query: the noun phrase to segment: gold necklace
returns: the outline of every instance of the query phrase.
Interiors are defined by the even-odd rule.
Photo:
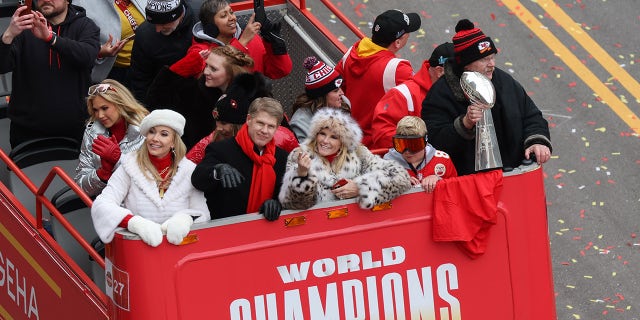
[[[170,179],[166,179],[169,177],[162,178],[162,174],[163,175],[168,171],[171,166],[168,166],[162,170],[159,174],[161,178],[161,180],[156,182],[159,190],[159,194],[160,198],[164,198],[164,194],[170,183]]]

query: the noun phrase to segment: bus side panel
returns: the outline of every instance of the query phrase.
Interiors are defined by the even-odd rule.
[[[486,253],[475,259],[468,258],[455,243],[432,241],[433,196],[420,191],[404,195],[393,201],[391,209],[373,212],[361,209],[354,203],[347,201],[335,202],[333,206],[286,214],[276,222],[268,222],[257,216],[235,223],[212,222],[210,227],[195,230],[198,242],[176,247],[165,242],[154,249],[137,240],[130,240],[118,233],[107,251],[107,287],[112,289],[114,319],[197,319],[207,316],[224,319],[306,319],[315,318],[338,319],[381,319],[386,318],[459,319],[554,319],[555,314],[545,202],[540,168],[521,175],[505,177],[497,224],[491,228]],[[327,216],[345,208],[348,216],[330,219]],[[290,218],[305,217],[303,225],[292,226]],[[530,186],[536,190],[523,190],[521,186]]]
[[[19,202],[2,183],[0,186],[0,319],[107,319],[106,307],[76,275],[70,271],[69,267],[57,253],[50,245],[42,238],[49,235],[41,235],[17,208],[11,204]]]

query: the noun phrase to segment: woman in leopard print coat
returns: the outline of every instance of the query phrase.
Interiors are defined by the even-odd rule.
[[[333,201],[339,199],[355,198],[361,208],[371,208],[375,205],[391,200],[408,190],[412,186],[406,170],[393,161],[385,160],[373,154],[361,143],[362,132],[357,123],[350,115],[339,109],[329,108],[321,108],[312,118],[309,134],[305,141],[288,155],[287,168],[279,196],[282,206],[287,209],[306,209],[320,202]]]

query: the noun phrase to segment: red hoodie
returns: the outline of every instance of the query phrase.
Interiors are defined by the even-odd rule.
[[[373,139],[372,123],[374,107],[387,91],[412,77],[413,70],[409,61],[397,58],[394,53],[376,45],[368,38],[364,38],[353,45],[338,63],[335,69],[342,75],[343,80],[342,89],[351,102],[351,113],[353,117],[359,124],[363,132],[363,142],[367,147],[371,147]]]

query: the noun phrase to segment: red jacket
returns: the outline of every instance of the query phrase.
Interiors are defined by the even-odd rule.
[[[256,35],[245,47],[234,37],[230,43],[230,45],[252,57],[254,61],[254,67],[252,71],[257,71],[262,73],[267,77],[273,79],[279,79],[288,75],[292,70],[292,62],[289,54],[279,55],[272,55],[271,43],[264,42],[260,36]],[[187,54],[194,52],[199,54],[200,51],[219,46],[217,43],[202,41],[196,41],[194,37],[191,47],[188,49]],[[202,67],[200,70],[204,69],[204,61],[202,61]]]
[[[359,47],[364,41],[366,46],[371,46],[372,42],[368,37],[355,43],[338,63],[335,68],[342,76],[343,80],[342,89],[351,102],[351,114],[360,126],[363,132],[363,144],[371,148],[373,133],[372,128],[373,110],[378,102],[388,90],[411,78],[413,70],[409,61],[397,58],[394,53],[385,49],[366,56],[360,56]]]
[[[419,70],[412,78],[397,86],[389,90],[380,100],[375,107],[373,114],[372,126],[373,140],[370,148],[375,149],[393,147],[392,138],[396,131],[396,125],[401,118],[408,115],[421,117],[422,103],[432,83],[429,72],[429,63],[426,59]]]
[[[417,170],[418,175],[410,169],[407,170],[410,176],[415,177],[421,180],[426,177],[431,175],[435,175],[443,179],[454,177],[458,177],[456,169],[451,159],[448,154],[439,150],[436,150],[434,156],[429,161],[423,168]]]

